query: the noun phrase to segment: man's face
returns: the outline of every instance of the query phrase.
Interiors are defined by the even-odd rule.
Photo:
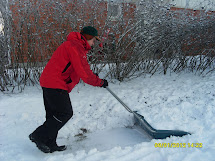
[[[95,44],[96,38],[94,36],[93,39],[89,40],[87,40],[88,44],[91,46],[93,46]]]

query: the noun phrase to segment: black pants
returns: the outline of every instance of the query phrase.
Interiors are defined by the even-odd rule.
[[[46,114],[46,120],[43,125],[39,126],[33,133],[39,140],[47,144],[55,144],[58,133],[58,132],[66,123],[73,115],[73,112],[71,103],[68,92],[67,91],[59,89],[55,89],[45,88],[43,86],[43,95],[44,103]]]

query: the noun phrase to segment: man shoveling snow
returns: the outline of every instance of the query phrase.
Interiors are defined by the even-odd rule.
[[[43,90],[43,95],[44,103],[46,114],[46,121],[33,132],[29,136],[30,140],[35,143],[39,150],[45,153],[51,153],[55,151],[63,151],[66,149],[66,145],[60,146],[57,145],[56,140],[59,131],[73,115],[73,112],[69,94],[76,84],[78,84],[80,79],[81,79],[86,83],[93,86],[102,87],[107,87],[108,83],[106,79],[101,79],[95,74],[91,70],[87,60],[87,54],[88,52],[94,44],[96,40],[100,40],[98,37],[98,32],[94,27],[88,26],[82,29],[80,33],[78,32],[72,32],[68,35],[67,39],[64,43],[59,46],[52,56],[45,68],[40,78],[40,84]]]

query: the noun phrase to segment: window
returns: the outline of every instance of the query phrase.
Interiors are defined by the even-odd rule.
[[[119,18],[121,15],[121,8],[120,4],[116,4],[110,3],[112,4],[108,3],[108,7],[107,8],[108,12],[108,16],[111,20],[115,20]]]

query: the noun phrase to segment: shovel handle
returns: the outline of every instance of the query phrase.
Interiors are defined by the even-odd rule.
[[[125,108],[128,112],[133,113],[133,111],[120,99],[112,90],[111,91],[109,87],[106,87],[107,90],[120,102]]]

